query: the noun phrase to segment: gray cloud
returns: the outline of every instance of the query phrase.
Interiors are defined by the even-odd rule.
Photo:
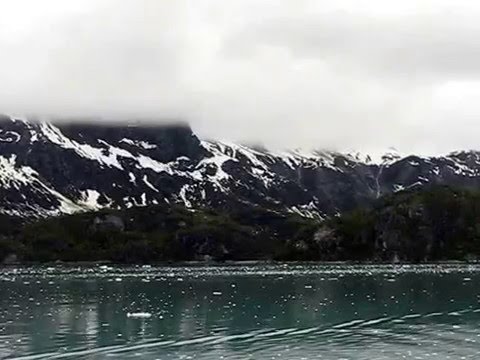
[[[182,97],[181,81],[182,71],[187,54],[185,50],[186,36],[181,2],[135,1],[123,1],[123,6],[117,6],[117,2],[101,0],[87,12],[55,17],[45,23],[39,22],[38,27],[17,42],[13,42],[4,46],[3,54],[9,54],[9,58],[1,61],[8,65],[2,67],[1,77],[7,79],[8,87],[3,87],[2,97],[27,109],[63,113],[74,112],[111,113],[116,115],[125,112],[174,112]]]
[[[231,38],[229,45],[229,51],[238,56],[240,49],[250,54],[263,46],[275,46],[288,49],[295,58],[318,59],[338,64],[358,67],[360,71],[386,76],[416,76],[425,77],[438,75],[445,76],[469,76],[480,73],[480,24],[477,17],[466,14],[441,13],[432,15],[404,15],[392,19],[375,16],[360,16],[342,12],[290,17],[283,17],[264,22],[247,24],[244,29]]]
[[[0,107],[6,111],[66,115],[100,115],[111,118],[137,116],[159,119],[181,118],[189,121],[202,136],[263,143],[284,147],[298,146],[376,151],[392,146],[408,152],[444,152],[459,148],[478,148],[480,105],[480,70],[480,6],[473,1],[435,0],[407,0],[402,2],[385,0],[294,1],[288,0],[269,1],[247,0],[226,2],[218,0],[43,0],[18,0],[14,2],[0,2]]]

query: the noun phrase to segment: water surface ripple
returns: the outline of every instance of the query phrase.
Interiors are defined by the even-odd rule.
[[[308,359],[478,359],[480,355],[480,266],[453,264],[415,266],[279,264],[237,264],[220,266],[143,266],[129,267],[103,266],[7,267],[0,270],[0,359]]]

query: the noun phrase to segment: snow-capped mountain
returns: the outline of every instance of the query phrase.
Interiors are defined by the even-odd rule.
[[[447,184],[474,187],[480,186],[480,152],[456,152],[443,157],[399,156],[393,152],[384,156],[380,162],[373,162],[370,157],[358,154],[323,151],[303,152],[298,150],[281,152],[254,148],[230,143],[202,141],[192,131],[188,125],[159,125],[137,124],[113,125],[106,123],[56,123],[40,122],[0,116],[0,213],[27,216],[46,216],[86,210],[140,206],[163,203],[181,203],[189,207],[205,206],[219,209],[245,205],[256,205],[287,212],[296,212],[306,216],[328,216],[369,202],[383,194],[431,184]]]

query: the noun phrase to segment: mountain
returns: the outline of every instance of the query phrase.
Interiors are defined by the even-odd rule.
[[[187,124],[154,125],[143,122],[132,122],[121,124],[81,121],[70,122],[60,121],[49,122],[5,116],[0,116],[0,213],[25,217],[41,217],[107,208],[117,209],[151,205],[180,203],[188,207],[222,209],[261,207],[271,209],[281,213],[298,213],[305,217],[326,217],[369,204],[382,195],[432,185],[449,185],[474,188],[480,187],[480,153],[475,151],[458,152],[439,157],[401,156],[392,152],[375,162],[367,155],[326,151],[303,152],[298,150],[281,152],[234,144],[199,139]]]

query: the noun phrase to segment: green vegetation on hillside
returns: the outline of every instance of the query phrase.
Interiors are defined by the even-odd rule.
[[[416,262],[446,260],[470,260],[480,258],[480,192],[453,189],[445,187],[434,187],[421,191],[402,192],[382,198],[370,208],[357,210],[320,222],[295,215],[286,215],[259,208],[240,208],[226,213],[205,209],[192,211],[180,206],[157,206],[76,214],[23,223],[19,219],[6,216],[0,216],[0,262],[7,260],[42,262],[63,261],[109,261],[121,263],[148,263],[166,261],[217,260],[263,260],[384,261]]]
[[[50,218],[18,226],[15,234],[5,231],[12,228],[7,222],[0,229],[0,233],[7,234],[0,239],[0,261],[13,253],[22,261],[48,262],[57,261],[110,261],[122,263],[143,263],[165,261],[218,260],[230,260],[272,259],[283,253],[286,242],[295,242],[303,229],[317,222],[294,215],[287,216],[256,208],[240,209],[227,214],[208,210],[189,210],[183,207],[162,205],[121,210],[109,210]]]
[[[317,237],[317,251],[324,253],[318,257],[325,259],[348,260],[407,261],[412,262],[450,260],[461,260],[474,259],[480,256],[480,191],[460,190],[444,187],[433,187],[427,190],[404,192],[390,195],[379,200],[371,210],[360,209],[330,220],[322,226],[324,237]],[[323,251],[334,243],[334,251],[330,253]]]

